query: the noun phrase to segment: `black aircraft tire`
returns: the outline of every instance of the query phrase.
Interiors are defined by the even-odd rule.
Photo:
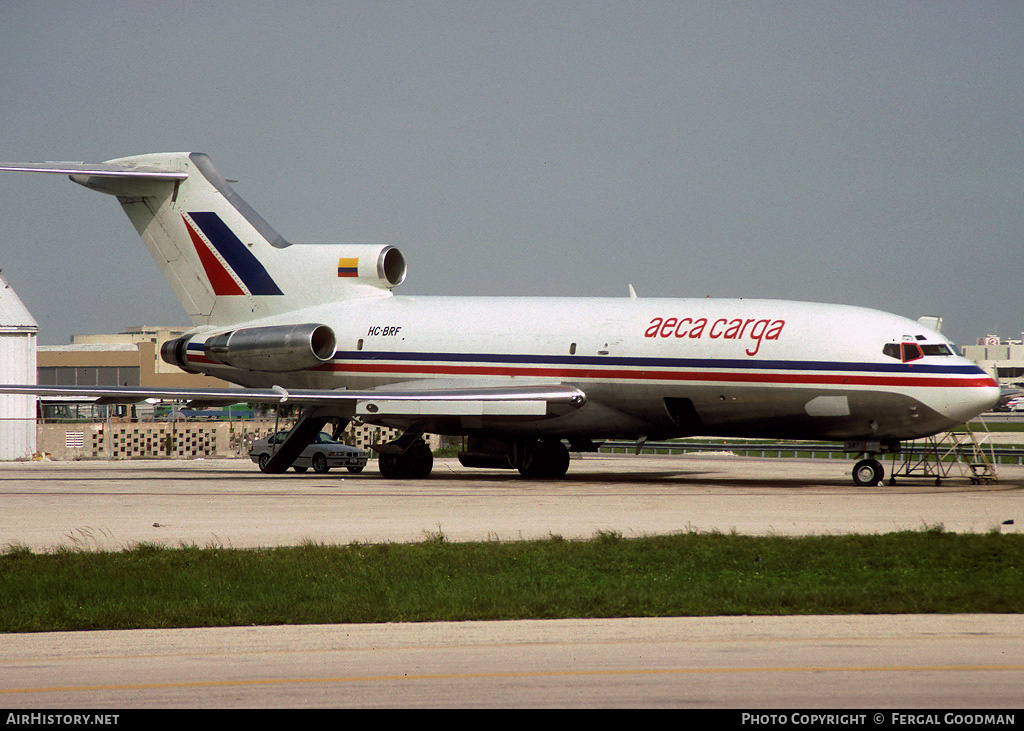
[[[429,476],[432,470],[433,464],[433,456],[432,452],[427,444],[421,441],[416,444],[406,452],[405,456],[409,458],[409,472],[408,476],[413,479],[423,479]]]
[[[544,440],[528,444],[522,463],[519,468],[520,473],[525,477],[533,479],[559,479],[565,475],[569,467],[570,457],[568,450],[559,440]]]
[[[381,454],[378,459],[378,468],[383,477],[391,479],[423,479],[429,476],[432,470],[433,462],[433,456],[429,447],[422,441],[415,444],[405,452],[401,454]]]
[[[405,477],[401,455],[393,454],[380,454],[378,458],[378,468],[382,477],[389,479],[400,479]]]
[[[852,472],[854,483],[859,486],[876,486],[883,481],[884,475],[884,469],[879,461],[871,458],[858,461],[855,465]]]

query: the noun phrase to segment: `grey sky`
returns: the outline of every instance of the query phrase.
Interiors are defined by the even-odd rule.
[[[1018,338],[1024,326],[1018,292],[1024,211],[1024,4],[1008,3],[692,2],[66,2],[0,1],[0,160],[101,160],[135,153],[205,151],[246,200],[290,242],[391,243],[404,251],[411,269],[401,294],[625,295],[630,282],[641,296],[767,297],[864,305],[913,317],[941,314],[946,334],[962,345],[987,332]],[[66,343],[74,332],[114,332],[136,324],[188,324],[183,311],[115,201],[54,176],[0,173],[0,268],[40,324],[40,343]]]

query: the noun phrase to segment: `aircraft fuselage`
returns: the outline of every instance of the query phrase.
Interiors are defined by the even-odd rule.
[[[205,340],[221,328],[192,336],[187,349],[189,366],[248,387],[370,389],[400,383],[442,384],[449,387],[485,383],[577,385],[587,394],[587,406],[555,419],[488,422],[487,417],[431,417],[426,430],[438,433],[489,432],[543,434],[565,438],[664,438],[692,435],[786,438],[906,440],[934,434],[967,420],[998,398],[998,386],[978,366],[955,354],[943,336],[912,320],[865,308],[772,300],[736,299],[519,298],[385,296],[330,304],[238,325],[230,329],[299,322],[324,323],[334,331],[338,348],[328,362],[294,373],[247,372],[211,362],[202,354]],[[922,347],[921,356],[905,361],[883,351],[887,343]],[[384,417],[365,421],[403,427],[410,421]]]

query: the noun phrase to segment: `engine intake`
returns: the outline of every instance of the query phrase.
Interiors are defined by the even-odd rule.
[[[406,279],[407,265],[404,256],[399,249],[388,246],[380,251],[377,261],[378,277],[390,288],[400,285]]]
[[[321,324],[302,324],[247,328],[219,334],[208,339],[204,345],[204,353],[211,361],[240,369],[254,371],[280,372],[295,371],[317,366],[333,358],[336,348],[336,338],[332,328]]]

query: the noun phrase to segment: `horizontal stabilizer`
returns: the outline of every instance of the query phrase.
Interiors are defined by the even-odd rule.
[[[176,171],[141,165],[133,166],[104,163],[62,162],[30,162],[26,163],[0,162],[0,171],[21,172],[33,172],[115,178],[129,178],[171,181],[187,179],[188,175],[186,171]]]

